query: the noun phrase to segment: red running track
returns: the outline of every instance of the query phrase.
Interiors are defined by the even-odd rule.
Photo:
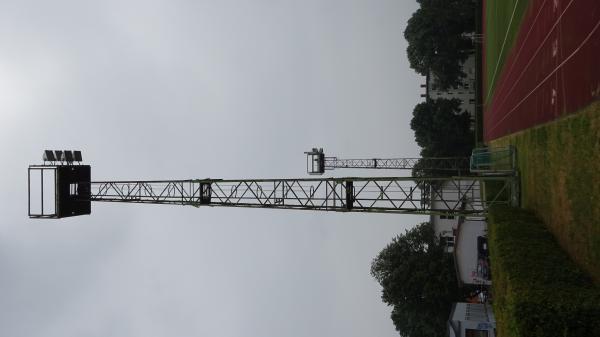
[[[495,90],[491,99],[484,107],[484,138],[485,142],[573,113],[600,98],[600,0],[530,0],[529,8],[525,14],[515,43],[508,55],[496,84]]]

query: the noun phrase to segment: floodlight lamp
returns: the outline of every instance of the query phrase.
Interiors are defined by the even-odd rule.
[[[65,161],[64,156],[64,155],[63,151],[59,150],[54,150],[55,156],[57,161]]]
[[[64,158],[67,163],[72,163],[74,160],[73,152],[69,150],[65,150],[63,151],[64,155]]]
[[[57,160],[53,151],[51,150],[45,150],[44,153],[43,157],[43,161],[48,161],[52,162],[57,161]]]

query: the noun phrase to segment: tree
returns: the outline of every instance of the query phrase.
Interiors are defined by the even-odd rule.
[[[453,163],[449,164],[446,166],[436,168],[432,168],[432,166],[435,166],[436,160],[431,158],[419,158],[413,166],[412,171],[412,177],[441,177],[448,176],[465,175],[470,172],[469,164],[469,160],[466,158],[453,160]]]
[[[473,0],[419,0],[421,6],[411,17],[404,32],[404,36],[408,42],[407,55],[411,67],[420,74],[426,76],[430,71],[436,76],[436,84],[442,90],[458,86],[465,75],[461,69],[461,65],[472,51],[473,45],[467,34],[474,32],[475,24],[475,4]]]
[[[391,317],[397,329],[402,336],[418,337],[423,336],[445,336],[446,331],[445,327],[450,311],[452,302],[462,300],[468,294],[468,290],[459,288],[455,274],[452,256],[446,253],[444,247],[434,233],[433,226],[429,223],[423,223],[395,238],[379,254],[372,262],[371,273],[382,287],[382,299],[386,304],[394,306]]]
[[[470,128],[471,124],[471,120],[468,113],[460,110],[460,100],[456,99],[441,99],[431,100],[417,104],[413,111],[413,117],[411,121],[411,128],[415,133],[415,139],[418,145],[422,148],[421,153],[422,157],[454,157],[469,156],[474,146],[474,137],[473,132]]]

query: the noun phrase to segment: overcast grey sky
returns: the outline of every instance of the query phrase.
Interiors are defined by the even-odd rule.
[[[94,204],[91,216],[49,221],[27,219],[26,165],[41,162],[42,149],[81,149],[95,180],[124,179],[305,177],[304,150],[320,145],[331,155],[351,157],[416,156],[418,152],[409,123],[413,106],[419,101],[421,78],[408,68],[403,30],[416,5],[413,1],[332,0],[278,1],[0,1],[0,150],[4,159],[0,168],[0,337],[126,336],[396,336],[388,308],[380,301],[380,286],[369,276],[370,261],[394,236],[424,219],[413,216],[362,214],[336,214],[290,211],[137,205]],[[364,171],[333,171],[338,176],[372,174]],[[399,172],[377,172],[396,176]]]

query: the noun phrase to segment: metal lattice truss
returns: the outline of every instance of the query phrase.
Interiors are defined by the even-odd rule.
[[[399,177],[387,177],[385,178],[353,178],[222,180],[214,179],[192,180],[144,181],[115,181],[91,182],[90,187],[92,201],[164,204],[203,206],[240,207],[295,209],[349,212],[367,212],[417,214],[477,215],[483,215],[491,204],[510,204],[513,190],[513,177],[425,178]],[[483,182],[494,181],[498,191],[493,195],[486,199],[482,190]]]
[[[436,158],[413,158],[365,159],[340,159],[336,157],[325,157],[324,164],[324,169],[329,170],[340,168],[352,168],[375,169],[411,169],[416,168],[426,170],[444,170],[455,171],[468,170],[469,166],[469,158],[458,157]]]

